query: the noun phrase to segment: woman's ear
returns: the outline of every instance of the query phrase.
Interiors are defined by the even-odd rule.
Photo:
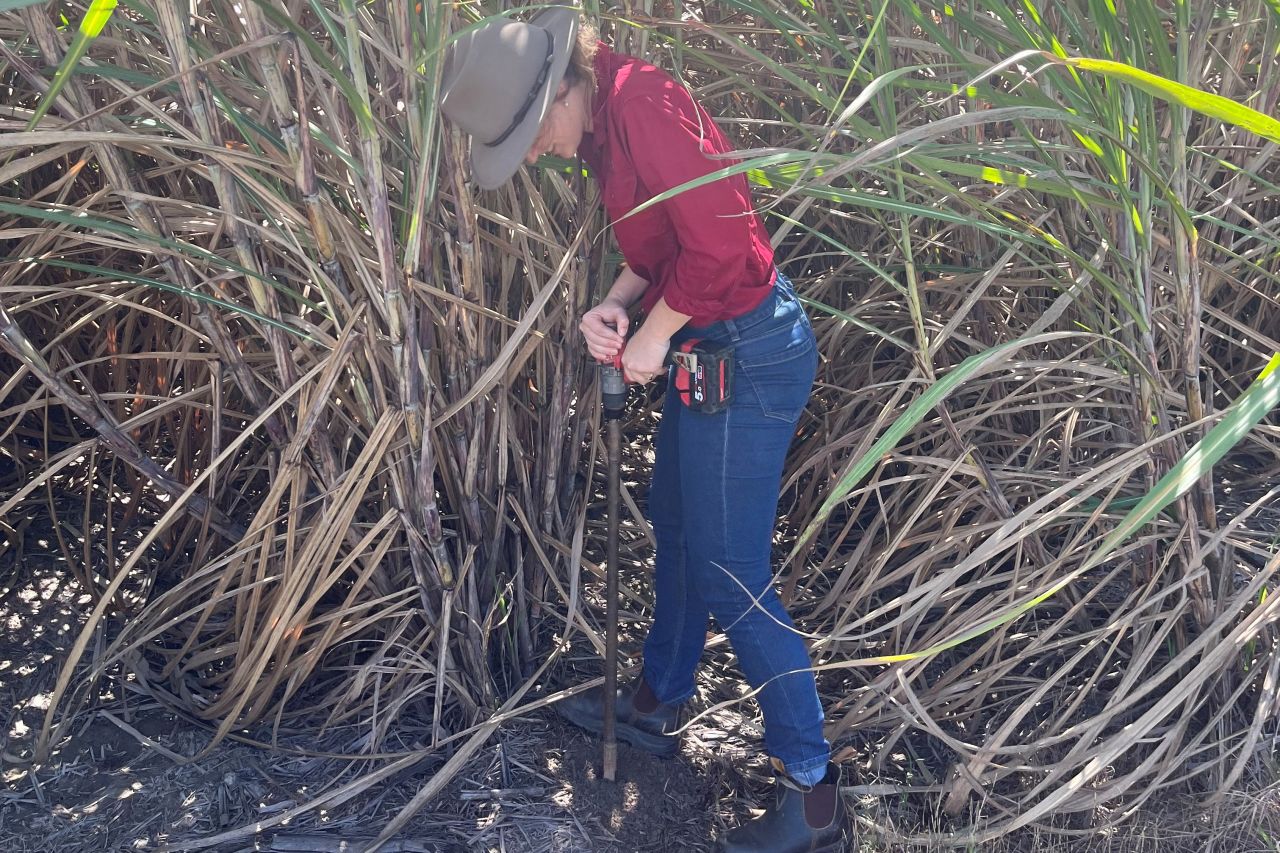
[[[564,99],[568,94],[571,87],[566,80],[562,79],[559,83],[557,88],[557,92],[555,96],[555,100],[559,101]]]

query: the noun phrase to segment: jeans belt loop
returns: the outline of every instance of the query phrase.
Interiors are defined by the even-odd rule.
[[[725,326],[726,331],[731,342],[737,343],[741,338],[737,323],[735,319],[730,318],[723,321]]]

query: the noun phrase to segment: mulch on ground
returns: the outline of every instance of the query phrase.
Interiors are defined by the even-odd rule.
[[[273,747],[229,738],[212,748],[209,729],[160,707],[127,677],[106,678],[46,766],[31,766],[30,757],[64,655],[77,634],[86,599],[51,556],[29,555],[20,571],[0,555],[0,763],[0,853],[88,853],[202,849],[218,853],[324,853],[357,850],[405,807],[448,756],[428,753],[417,766],[325,808],[304,810],[282,824],[279,817],[378,768],[375,761],[325,757],[358,754],[363,731],[335,728],[321,737],[280,733]],[[647,853],[651,851],[709,851],[713,838],[766,805],[771,791],[751,702],[711,712],[688,727],[679,756],[667,762],[621,746],[618,782],[601,780],[599,744],[543,708],[506,724],[384,850],[388,853],[495,851],[499,853]],[[1280,788],[1266,782],[1247,786],[1212,810],[1199,810],[1194,799],[1167,798],[1104,835],[1067,835],[1045,827],[1033,827],[982,850],[1051,853],[1174,851],[1237,853],[1280,850]],[[948,828],[929,795],[888,794],[900,780],[867,777],[867,763],[854,756],[847,802],[857,815],[858,853],[909,849],[891,841],[896,836]],[[707,668],[693,710],[710,709],[738,689],[727,673]],[[405,719],[385,748],[388,752],[416,750],[431,739],[429,722]],[[549,691],[586,678],[589,654],[553,671]],[[207,840],[239,829],[228,843],[209,844]],[[879,748],[871,738],[861,747],[869,757]],[[254,735],[265,743],[273,734],[262,730]],[[931,849],[948,849],[942,835]]]

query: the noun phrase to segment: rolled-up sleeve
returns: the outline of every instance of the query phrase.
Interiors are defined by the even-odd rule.
[[[661,289],[668,306],[680,313],[695,316],[717,315],[731,297],[735,286],[743,280],[752,247],[752,208],[748,184],[744,175],[733,175],[680,193],[660,203],[672,222],[677,248],[675,262],[667,267]],[[653,196],[732,165],[735,161],[707,156],[714,149],[699,121],[699,112],[687,92],[677,86],[662,95],[631,98],[619,115],[629,154],[638,175]]]

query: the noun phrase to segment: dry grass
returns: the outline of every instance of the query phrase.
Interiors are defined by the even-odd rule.
[[[599,448],[593,372],[572,329],[616,264],[586,180],[554,162],[489,195],[467,185],[458,143],[433,114],[440,44],[490,5],[207,2],[189,19],[167,3],[121,7],[34,130],[27,128],[71,42],[52,6],[0,12],[0,460],[0,535],[11,554],[54,553],[77,618],[30,735],[37,768],[102,708],[103,691],[128,690],[209,730],[202,761],[243,732],[276,744],[317,737],[344,755],[338,780],[292,810],[202,826],[187,848],[243,845],[257,833],[384,793],[423,761],[431,768],[375,819],[383,838],[400,837],[491,749],[492,739],[582,677],[601,648]],[[613,39],[676,70],[747,148],[773,152],[757,176],[784,263],[811,304],[825,362],[788,467],[777,542],[781,584],[818,657],[833,737],[849,765],[911,806],[872,819],[905,844],[1012,845],[1100,827],[1184,795],[1234,818],[1253,808],[1229,791],[1263,791],[1276,727],[1279,425],[1272,414],[1233,407],[1280,344],[1275,142],[1116,82],[1052,67],[982,72],[1025,49],[1103,54],[1275,114],[1277,19],[1265,3],[1129,4],[1123,21],[1090,0],[1062,0],[1031,13],[993,2],[794,5],[753,0],[707,6],[686,20],[660,1],[603,20]],[[647,619],[649,535],[642,517],[655,399],[634,402],[626,486],[624,620]],[[720,636],[708,652],[702,727],[748,712]],[[1168,474],[1186,469],[1183,486],[1127,528]],[[1240,423],[1216,467],[1199,441]],[[708,797],[740,816],[753,788]],[[1234,839],[1235,822],[1192,837]],[[722,761],[752,767],[736,747]]]

